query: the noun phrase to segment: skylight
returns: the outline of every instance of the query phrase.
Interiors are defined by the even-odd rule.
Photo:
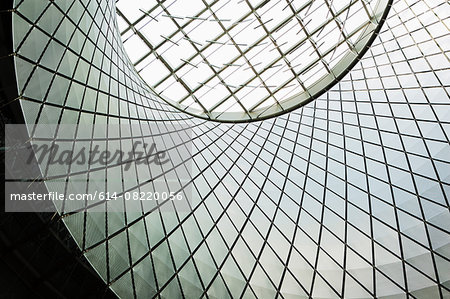
[[[172,105],[191,114],[211,120],[239,122],[263,119],[290,111],[309,102],[324,92],[341,78],[361,56],[380,27],[380,22],[388,9],[387,0],[265,0],[261,1],[247,0],[209,1],[203,0],[171,0],[161,1],[119,0],[116,4],[118,15],[118,25],[128,56],[141,76],[155,92]]]

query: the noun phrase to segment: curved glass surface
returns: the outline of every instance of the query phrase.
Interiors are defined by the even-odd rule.
[[[21,0],[15,2],[13,13],[16,75],[22,112],[28,124],[115,124],[165,127],[173,134],[184,135],[175,125],[192,129],[192,176],[185,185],[179,185],[177,191],[191,186],[189,210],[177,211],[167,201],[136,211],[96,211],[69,213],[59,209],[59,216],[68,228],[83,254],[107,285],[121,298],[175,298],[184,296],[190,298],[294,298],[368,298],[447,298],[450,293],[450,217],[449,208],[450,186],[450,67],[449,2],[444,0],[395,0],[382,29],[370,48],[347,75],[328,91],[301,108],[274,118],[250,123],[234,124],[207,121],[187,114],[166,103],[142,79],[128,58],[117,23],[115,0]],[[132,159],[127,170],[123,167],[65,170],[62,185],[49,184],[62,173],[50,165],[44,174],[50,191],[70,189],[72,180],[98,178],[103,184],[86,184],[86,192],[105,191],[140,191],[152,187],[146,176],[138,175],[140,168]],[[128,136],[145,141],[147,134],[133,131]],[[104,141],[114,147],[117,138],[108,134]],[[177,167],[167,167],[167,174],[179,176]]]
[[[345,75],[362,55],[377,32],[383,16],[389,9],[388,0],[371,0],[335,1],[331,0],[257,1],[204,1],[200,0],[152,2],[121,0],[117,2],[118,22],[125,48],[137,71],[156,93],[172,105],[193,115],[212,120],[235,122],[254,121],[282,114],[304,105],[324,92]]]

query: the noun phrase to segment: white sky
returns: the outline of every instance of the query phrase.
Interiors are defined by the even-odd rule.
[[[271,0],[261,7],[262,1],[249,0],[250,5],[244,0],[217,1],[212,7],[208,7],[200,0],[168,0],[159,5],[157,1],[119,0],[116,5],[118,10],[125,16],[126,20],[119,15],[118,22],[127,53],[144,80],[166,99],[179,103],[184,108],[193,108],[217,112],[238,112],[275,105],[301,92],[319,80],[349,51],[349,47],[359,36],[358,30],[369,21],[372,10],[377,1],[363,0],[308,0]],[[140,36],[130,29],[130,24],[140,32]],[[337,15],[337,22],[333,20],[333,15]],[[332,6],[331,12],[327,4]]]

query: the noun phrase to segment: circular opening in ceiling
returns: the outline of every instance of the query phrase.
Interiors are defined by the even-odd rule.
[[[390,0],[271,0],[256,1],[244,0],[214,1],[194,0],[184,1],[176,0],[158,1],[120,0],[116,3],[119,28],[125,49],[136,70],[152,89],[167,102],[179,109],[195,116],[218,121],[241,122],[264,119],[290,111],[304,105],[320,95],[342,78],[364,53],[379,30],[390,6]]]

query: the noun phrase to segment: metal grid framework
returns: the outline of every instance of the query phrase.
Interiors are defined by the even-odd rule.
[[[135,1],[123,0],[117,2],[118,22],[125,48],[138,72],[158,94],[176,107],[194,115],[213,120],[239,122],[262,119],[281,114],[305,104],[322,93],[344,75],[365,51],[371,37],[377,33],[378,26],[389,6],[389,1],[367,0],[334,1],[330,0],[311,1],[297,0],[257,1],[231,0],[227,1],[206,1],[202,0],[188,1]]]
[[[108,286],[121,298],[180,297],[228,298],[242,296],[248,298],[291,297],[350,298],[395,296],[414,298],[441,298],[450,296],[450,228],[449,224],[450,158],[450,64],[449,5],[447,1],[396,0],[380,34],[367,54],[337,85],[313,102],[293,112],[268,120],[244,124],[225,124],[198,119],[171,107],[151,91],[129,62],[116,27],[116,13],[113,1],[99,0],[49,1],[43,0],[17,0],[13,11],[15,60],[20,102],[27,124],[104,123],[139,124],[144,132],[148,124],[159,124],[182,138],[183,133],[172,128],[176,124],[194,129],[190,211],[162,211],[157,207],[142,207],[142,212],[74,213],[60,215],[86,257]],[[131,168],[71,169],[65,171],[66,184],[63,191],[70,192],[70,181],[82,177],[105,178],[103,186],[86,184],[86,191],[105,190],[114,191],[147,190],[153,186],[133,163]],[[50,184],[53,178],[61,179],[60,170],[49,165],[44,174]],[[166,171],[175,173],[179,170],[175,165]],[[137,134],[134,138],[146,140],[145,134]],[[158,206],[169,206],[171,202],[159,202]]]

